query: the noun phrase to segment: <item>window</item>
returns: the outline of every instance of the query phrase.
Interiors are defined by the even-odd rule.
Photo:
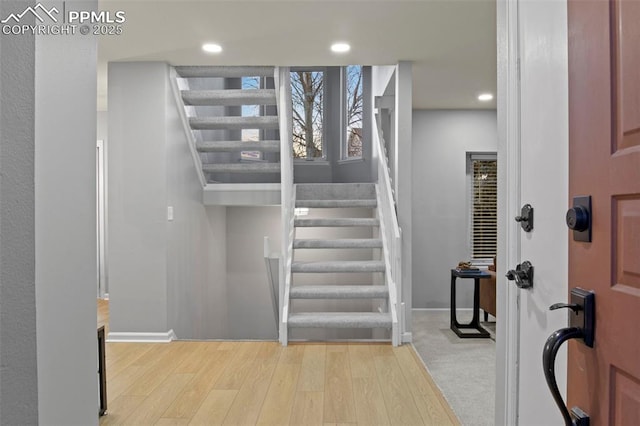
[[[343,132],[343,159],[362,158],[363,131],[363,66],[354,65],[343,67],[343,90],[345,102],[344,107],[344,116],[345,124]]]
[[[467,159],[467,172],[469,180],[470,208],[470,246],[471,258],[479,263],[489,262],[496,254],[497,250],[497,163],[496,154],[480,154],[470,153]]]
[[[241,81],[242,89],[245,90],[260,89],[262,85],[260,77],[242,77]],[[244,117],[256,117],[261,115],[261,108],[257,105],[243,105],[241,108],[241,115]],[[241,132],[241,141],[256,141],[260,140],[260,132],[255,129],[243,129]],[[262,153],[259,151],[242,151],[240,154],[242,160],[262,160]]]
[[[296,70],[291,72],[291,77],[293,112],[293,156],[297,159],[316,159],[325,157],[324,148],[324,94],[325,86],[324,71],[316,69]]]

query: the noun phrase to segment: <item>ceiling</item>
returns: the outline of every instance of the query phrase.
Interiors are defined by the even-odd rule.
[[[99,10],[124,11],[126,15],[122,35],[103,36],[99,37],[98,64],[98,110],[107,110],[107,63],[111,61],[166,61],[174,65],[389,65],[404,60],[413,62],[413,107],[417,109],[442,109],[495,108],[495,101],[479,102],[476,96],[485,92],[496,93],[496,0],[357,0],[345,1],[323,0],[235,0],[231,1],[209,0],[192,1],[184,0],[99,0]],[[335,41],[345,41],[351,44],[351,52],[339,55],[331,52],[329,47]],[[203,42],[216,42],[223,46],[222,54],[205,54],[200,48]]]

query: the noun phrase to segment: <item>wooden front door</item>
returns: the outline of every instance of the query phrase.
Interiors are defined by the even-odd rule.
[[[569,135],[570,141],[569,206],[574,196],[592,195],[593,242],[576,242],[569,233],[569,288],[579,287],[596,292],[595,348],[590,348],[577,341],[569,341],[568,375],[568,407],[578,406],[591,416],[591,425],[640,425],[640,0],[568,0],[569,51]]]

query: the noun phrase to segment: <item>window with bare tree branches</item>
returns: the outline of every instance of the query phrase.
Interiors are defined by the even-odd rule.
[[[343,68],[343,93],[345,93],[345,130],[343,146],[343,158],[362,158],[363,131],[363,67],[358,65],[352,65]]]
[[[324,139],[324,128],[323,124],[324,110],[324,93],[325,87],[324,74],[322,70],[291,71],[291,77],[293,112],[293,157],[299,159],[313,159],[326,157],[323,148]]]

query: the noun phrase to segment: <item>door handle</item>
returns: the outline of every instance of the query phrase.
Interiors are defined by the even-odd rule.
[[[570,309],[569,326],[556,331],[550,335],[545,344],[543,351],[543,368],[545,379],[554,399],[562,414],[566,426],[589,426],[589,416],[578,407],[573,407],[570,411],[564,402],[557,385],[555,370],[555,362],[558,351],[563,343],[571,339],[579,339],[589,347],[593,347],[595,334],[595,294],[580,288],[573,288],[571,292],[571,303],[558,303],[551,306],[550,311],[565,308]]]

